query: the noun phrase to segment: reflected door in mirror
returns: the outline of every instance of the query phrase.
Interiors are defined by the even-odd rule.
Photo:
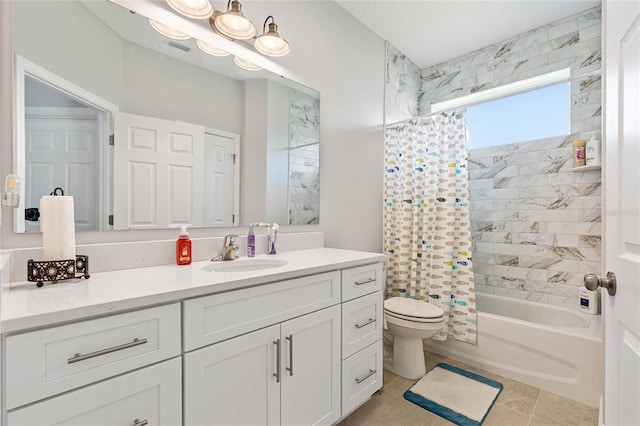
[[[98,156],[98,123],[96,114],[90,108],[75,108],[41,107],[39,108],[27,108],[25,119],[26,155],[26,167],[25,208],[38,208],[41,196],[48,195],[57,187],[63,188],[64,194],[74,196],[76,229],[86,231],[98,229],[98,202],[100,195],[98,180],[96,176]],[[26,232],[40,232],[40,222],[33,217],[28,217],[25,226]]]

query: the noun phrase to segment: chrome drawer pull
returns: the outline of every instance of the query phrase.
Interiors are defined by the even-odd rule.
[[[273,373],[273,376],[276,377],[276,382],[280,384],[281,370],[281,348],[280,339],[278,339],[272,343],[276,345],[276,360],[277,364],[276,369],[276,373]]]
[[[376,319],[369,319],[368,321],[362,324],[355,324],[355,327],[358,329],[362,328],[372,323],[376,322]]]
[[[140,339],[136,338],[131,342],[127,343],[116,346],[109,348],[100,350],[86,354],[82,355],[77,353],[72,357],[67,360],[68,364],[76,363],[77,362],[100,356],[121,350],[141,345],[147,343],[147,339]]]
[[[292,334],[288,336],[287,335],[286,339],[289,340],[289,358],[290,366],[285,369],[288,370],[290,374],[290,376],[293,376],[293,336]]]
[[[374,282],[377,280],[374,278],[370,278],[368,279],[360,282],[358,281],[355,282],[355,285],[359,286],[360,285],[368,284],[369,283]]]
[[[145,426],[149,423],[148,422],[145,418],[145,420],[141,420],[135,419],[133,425],[131,426]]]
[[[355,381],[359,384],[363,382],[377,372],[377,370],[373,370],[369,369],[369,373],[364,377],[361,379],[356,378]]]

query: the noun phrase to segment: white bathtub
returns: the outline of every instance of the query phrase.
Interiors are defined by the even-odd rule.
[[[425,349],[545,390],[596,407],[603,392],[604,366],[601,316],[585,314],[575,310],[487,294],[477,294],[476,299],[478,311],[478,327],[477,347],[450,338],[445,342],[430,340],[425,342]]]

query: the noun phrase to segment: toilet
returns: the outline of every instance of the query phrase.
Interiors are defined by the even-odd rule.
[[[439,333],[445,325],[444,312],[441,308],[425,301],[401,297],[392,297],[384,301],[384,318],[387,332],[393,337],[393,360],[392,365],[385,365],[386,368],[395,374],[410,379],[418,379],[426,374],[423,344],[422,340],[430,338]]]

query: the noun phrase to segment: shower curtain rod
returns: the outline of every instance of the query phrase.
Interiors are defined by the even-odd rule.
[[[423,115],[417,116],[413,116],[406,119],[387,124],[384,125],[384,129],[397,127],[405,122],[410,120],[428,118],[439,114],[456,113],[467,109],[464,107],[457,107],[447,110],[443,110]]]

